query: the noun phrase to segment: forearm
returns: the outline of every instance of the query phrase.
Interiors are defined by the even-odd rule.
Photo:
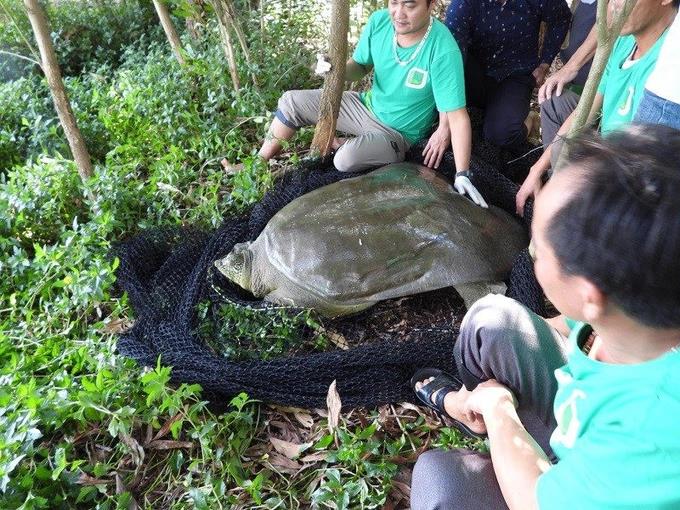
[[[587,63],[591,61],[595,53],[597,45],[597,35],[596,26],[594,25],[586,38],[572,56],[565,64],[565,66],[577,72]]]
[[[472,141],[471,124],[467,111],[464,107],[445,114],[449,126],[454,159],[457,172],[469,170],[470,166],[471,145]]]
[[[358,63],[351,58],[347,62],[345,72],[345,82],[352,82],[360,80],[370,72],[371,68],[368,66],[363,65]]]
[[[489,437],[490,450],[495,473],[500,487],[506,502],[510,510],[520,509],[529,510],[538,508],[536,497],[536,486],[539,476],[550,468],[550,463],[545,453],[524,428],[511,401],[507,401],[500,404],[484,415],[484,419]]]

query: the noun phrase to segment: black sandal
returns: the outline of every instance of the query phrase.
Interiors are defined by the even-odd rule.
[[[455,377],[441,370],[432,368],[427,368],[419,370],[415,373],[410,382],[411,386],[419,400],[429,408],[436,412],[439,417],[447,417],[460,432],[469,437],[475,439],[486,439],[487,435],[483,433],[477,433],[461,422],[450,416],[445,410],[444,405],[444,401],[446,394],[452,391],[459,391],[463,385],[462,381]],[[416,389],[416,384],[433,377],[433,380],[423,385],[420,389]],[[431,398],[435,394],[434,402]]]

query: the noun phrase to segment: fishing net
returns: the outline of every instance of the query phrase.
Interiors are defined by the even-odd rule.
[[[457,293],[450,287],[403,298],[384,301],[358,314],[334,319],[321,319],[308,311],[281,307],[258,299],[224,277],[213,264],[230,253],[236,244],[255,241],[275,214],[297,198],[319,188],[357,175],[337,172],[329,162],[310,161],[278,178],[269,193],[245,214],[226,218],[221,226],[213,231],[190,227],[156,228],[145,230],[117,245],[113,253],[121,260],[117,272],[117,286],[127,292],[135,315],[134,325],[119,338],[118,351],[146,366],[155,366],[159,357],[164,365],[172,366],[173,381],[201,384],[204,397],[218,407],[226,404],[234,395],[244,391],[253,399],[308,408],[324,407],[329,386],[334,379],[344,407],[373,406],[384,403],[413,400],[408,381],[417,368],[429,366],[455,372],[451,351],[465,307]],[[511,174],[497,150],[476,142],[471,165],[473,182],[489,203],[513,214],[517,186],[500,171]],[[530,284],[533,274],[510,282],[510,292],[526,287],[524,302],[541,304],[542,294],[533,295]],[[443,161],[441,174],[451,179],[455,170],[450,152]],[[422,164],[422,144],[413,147],[410,160]],[[242,331],[246,319],[252,327],[261,328],[262,335]],[[279,327],[284,333],[270,334]],[[532,162],[524,160],[521,165],[527,167]]]

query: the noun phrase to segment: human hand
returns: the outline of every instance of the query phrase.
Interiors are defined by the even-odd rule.
[[[524,212],[524,208],[527,200],[532,197],[535,198],[542,186],[541,175],[530,172],[526,178],[520,188],[516,196],[516,213],[523,218]]]
[[[488,205],[482,196],[466,175],[460,175],[464,172],[460,172],[455,176],[454,187],[459,194],[463,195],[467,194],[475,204],[483,208],[488,208]]]
[[[546,76],[549,70],[549,65],[545,63],[541,63],[532,73],[533,78],[534,77],[537,87],[541,87],[546,79]]]
[[[491,412],[500,406],[508,403],[517,408],[517,402],[511,390],[494,379],[490,379],[478,385],[470,394],[467,398],[464,405],[464,411],[468,419],[480,415],[485,418]]]
[[[317,54],[317,61],[314,69],[314,73],[322,77],[324,77],[331,69],[331,64],[323,54]]]
[[[439,127],[434,132],[429,139],[422,153],[424,160],[424,165],[433,168],[438,168],[445,152],[450,145],[450,130],[447,124],[440,123]]]
[[[553,94],[559,97],[565,87],[574,80],[578,73],[578,70],[574,70],[570,66],[566,65],[550,76],[540,88],[538,94],[538,100],[540,104],[551,98]]]

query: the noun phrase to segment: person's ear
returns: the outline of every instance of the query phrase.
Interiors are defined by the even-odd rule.
[[[582,279],[579,283],[579,293],[581,298],[582,314],[587,323],[596,322],[604,315],[607,305],[607,299],[604,293],[593,283],[586,279]]]

